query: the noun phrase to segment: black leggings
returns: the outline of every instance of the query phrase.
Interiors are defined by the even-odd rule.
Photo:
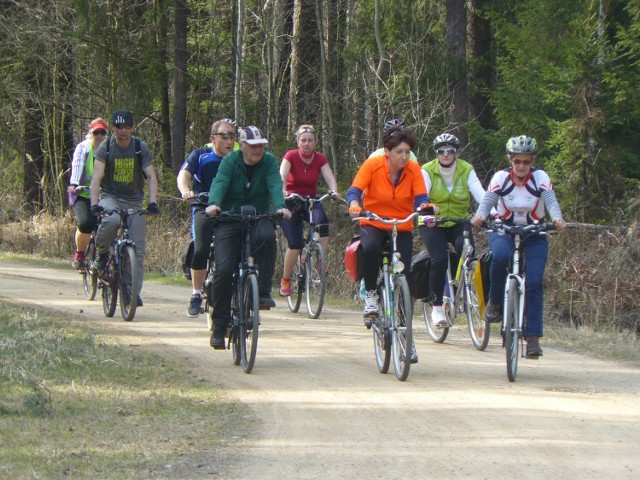
[[[86,234],[91,234],[96,229],[98,222],[98,218],[90,213],[90,199],[84,197],[78,196],[73,207],[73,211],[76,218],[77,227],[80,232]]]

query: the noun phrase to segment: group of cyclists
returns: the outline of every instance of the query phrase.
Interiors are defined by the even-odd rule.
[[[193,150],[186,159],[177,177],[177,185],[183,200],[192,203],[192,234],[194,249],[191,265],[192,291],[187,311],[188,317],[197,317],[202,311],[203,289],[210,247],[215,236],[213,290],[209,302],[212,309],[211,347],[223,350],[230,317],[232,278],[241,243],[241,232],[238,224],[214,219],[222,212],[252,204],[257,213],[278,213],[288,246],[280,279],[279,294],[284,297],[291,295],[291,274],[302,244],[300,224],[309,218],[308,213],[288,199],[291,194],[316,197],[319,180],[324,180],[336,199],[341,199],[336,180],[326,156],[317,150],[317,134],[313,125],[301,125],[295,133],[298,148],[287,151],[280,162],[267,148],[268,140],[261,129],[255,126],[237,128],[235,121],[224,118],[212,123],[209,145]],[[469,218],[471,196],[479,206],[469,222],[479,228],[491,215],[508,224],[523,225],[544,220],[546,211],[557,230],[566,226],[548,174],[534,166],[538,149],[536,139],[525,135],[513,136],[506,144],[506,156],[510,166],[495,173],[485,191],[472,165],[459,157],[462,149],[459,139],[449,132],[438,135],[431,144],[436,158],[421,165],[415,156],[416,134],[400,119],[385,122],[381,148],[372,153],[361,165],[345,195],[351,218],[360,218],[365,318],[378,314],[376,280],[382,254],[391,226],[362,217],[364,210],[389,219],[402,219],[417,210],[440,217],[460,219]],[[88,138],[76,148],[69,191],[71,197],[81,185],[91,185],[90,200],[80,194],[73,207],[78,223],[73,268],[82,268],[86,236],[96,227],[94,217],[113,204],[139,206],[143,198],[144,177],[149,181],[149,210],[157,213],[157,183],[150,153],[144,142],[132,142],[133,117],[130,111],[120,110],[114,113],[109,141],[101,144],[107,131],[106,122],[99,118],[90,122]],[[448,244],[460,255],[463,247],[463,226],[459,222],[419,224],[419,234],[431,258],[429,281],[433,307],[433,327],[445,327],[447,322],[442,305],[449,259]],[[543,356],[539,340],[543,335],[543,278],[548,252],[547,238],[542,234],[529,236],[524,247],[527,284],[525,305],[527,358]],[[276,242],[274,222],[266,217],[255,226],[253,237],[254,256],[259,268],[259,301],[261,309],[276,307],[270,292],[275,270]],[[491,254],[491,284],[486,312],[487,322],[501,321],[503,296],[513,238],[492,232],[488,237]],[[411,223],[398,226],[397,247],[404,265],[411,265],[413,240]],[[313,212],[320,243],[326,251],[329,246],[329,219],[319,202]],[[108,246],[113,232],[101,232],[108,224],[104,220],[98,228],[97,247],[102,254]],[[134,230],[141,263],[144,256],[144,222],[142,218],[142,225]]]

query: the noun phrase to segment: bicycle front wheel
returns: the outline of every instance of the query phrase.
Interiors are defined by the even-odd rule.
[[[257,279],[254,273],[249,273],[245,279],[242,292],[242,303],[240,306],[239,331],[240,352],[241,362],[245,373],[251,373],[254,365],[257,351],[259,332],[259,295]]]
[[[506,354],[507,373],[509,381],[514,382],[516,378],[519,353],[519,333],[518,328],[519,306],[519,299],[518,284],[515,278],[509,278],[508,283],[507,298],[505,304],[504,323],[503,323]]]
[[[394,367],[397,378],[401,381],[405,381],[409,374],[411,363],[411,354],[413,345],[412,326],[412,302],[406,278],[402,275],[398,275],[395,281],[394,292],[394,297],[395,303],[393,312],[392,327],[392,348],[394,359]]]
[[[136,313],[138,298],[138,289],[139,275],[136,260],[136,254],[135,249],[132,245],[127,245],[122,248],[120,262],[120,304],[122,317],[126,321],[132,321]]]
[[[388,293],[383,287],[381,294],[378,298],[378,307],[379,317],[372,322],[372,328],[375,354],[377,367],[380,373],[387,374],[390,364],[391,354],[391,338],[389,327],[390,319],[386,314],[388,302]]]
[[[304,268],[302,266],[300,255],[297,258],[292,270],[291,279],[291,294],[287,297],[287,301],[289,308],[292,313],[298,313],[301,304],[302,296],[305,286]]]
[[[83,287],[87,300],[92,300],[95,298],[97,290],[97,273],[95,269],[96,251],[95,239],[92,237],[85,253],[85,265],[82,271]]]
[[[104,314],[108,317],[113,317],[115,312],[118,293],[117,280],[118,273],[112,256],[101,276],[102,301]]]
[[[472,342],[475,348],[481,351],[485,350],[489,342],[491,330],[490,325],[483,317],[480,312],[478,302],[478,296],[473,279],[473,277],[477,261],[469,262],[469,267],[464,276],[464,306],[466,314],[468,326]]]
[[[306,270],[305,281],[306,299],[308,315],[310,318],[317,319],[321,313],[325,297],[326,289],[326,258],[322,246],[318,243],[313,243],[308,246],[305,266]]]

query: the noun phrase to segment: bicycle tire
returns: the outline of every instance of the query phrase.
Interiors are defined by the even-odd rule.
[[[519,312],[519,299],[518,284],[515,278],[508,279],[508,288],[506,296],[504,326],[504,334],[506,354],[507,375],[510,382],[514,382],[516,378],[519,352],[519,336],[517,328],[517,323]]]
[[[101,282],[103,310],[106,317],[112,317],[115,313],[118,294],[117,281],[117,277],[118,273],[113,260],[113,256],[112,255],[105,269],[102,274]]]
[[[136,313],[138,296],[138,285],[139,275],[136,260],[136,255],[135,248],[131,245],[125,245],[122,248],[119,266],[120,270],[120,307],[122,316],[125,321],[132,321]]]
[[[372,327],[374,346],[374,350],[378,371],[383,374],[388,373],[391,357],[391,342],[388,317],[386,315],[386,305],[388,305],[388,301],[386,301],[387,294],[386,290],[382,289],[382,294],[378,296],[378,307],[379,317],[372,322]]]
[[[433,308],[431,302],[423,302],[423,316],[427,331],[431,339],[436,343],[443,343],[446,339],[448,335],[449,331],[449,327],[434,328],[432,320],[432,310]]]
[[[251,373],[254,366],[257,350],[259,334],[259,295],[257,279],[255,273],[249,273],[245,278],[242,287],[242,302],[240,306],[239,331],[240,352],[241,362],[245,373]]]
[[[305,272],[303,268],[300,255],[298,256],[292,270],[291,277],[291,294],[286,297],[289,308],[292,313],[297,313],[300,309],[305,283]]]
[[[87,299],[90,300],[94,300],[97,292],[97,271],[95,270],[96,250],[95,239],[92,237],[87,247],[85,254],[85,265],[82,271],[83,288]]]
[[[305,282],[306,300],[308,316],[313,319],[317,319],[321,314],[326,292],[326,258],[322,246],[318,243],[313,242],[308,246],[305,266],[306,270],[305,275]]]
[[[473,277],[477,260],[469,262],[469,267],[465,270],[464,279],[464,289],[463,293],[464,305],[470,336],[473,344],[476,349],[480,351],[484,351],[488,344],[491,332],[491,325],[481,316],[478,302],[478,294],[473,281]]]
[[[395,280],[394,293],[394,318],[392,324],[392,348],[394,359],[394,367],[397,378],[401,381],[405,381],[409,375],[411,364],[411,352],[413,344],[412,325],[412,300],[409,291],[408,284],[404,275],[398,275]]]

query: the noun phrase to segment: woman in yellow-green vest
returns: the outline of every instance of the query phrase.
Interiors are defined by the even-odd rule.
[[[472,195],[477,203],[481,202],[485,192],[471,164],[459,158],[460,150],[460,141],[455,135],[444,133],[435,138],[433,145],[437,158],[425,164],[422,169],[430,201],[440,209],[437,217],[464,219],[469,217],[470,199]],[[433,325],[442,327],[448,325],[442,306],[448,260],[448,243],[452,243],[459,257],[462,251],[464,239],[464,224],[449,222],[436,226],[420,226],[419,233],[431,259],[429,282],[430,289],[434,297],[432,319]]]

